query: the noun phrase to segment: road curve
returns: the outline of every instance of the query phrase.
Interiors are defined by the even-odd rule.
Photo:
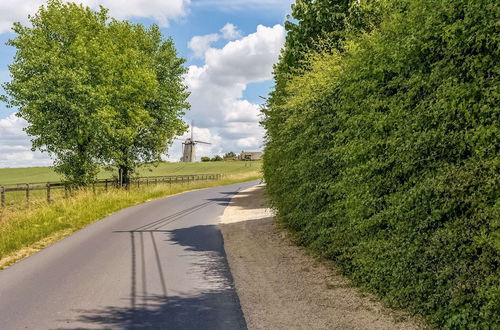
[[[0,329],[100,329],[104,328],[135,329],[139,328],[162,329],[247,329],[227,262],[222,239],[217,223],[231,197],[239,191],[258,184],[253,181],[244,183],[189,192],[135,206],[116,213],[83,229],[34,255],[0,272]]]

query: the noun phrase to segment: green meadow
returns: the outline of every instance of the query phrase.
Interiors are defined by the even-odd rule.
[[[246,173],[252,170],[260,170],[261,166],[261,162],[221,161],[219,162],[187,163],[174,163],[166,162],[155,165],[145,165],[140,168],[137,174],[140,176],[161,176],[176,175],[199,174],[225,174],[225,175]],[[52,182],[62,181],[62,177],[56,173],[51,167],[27,167],[25,168],[4,168],[0,169],[0,185],[7,185],[21,183]],[[99,178],[111,178],[116,174],[114,171],[104,170],[99,174]]]

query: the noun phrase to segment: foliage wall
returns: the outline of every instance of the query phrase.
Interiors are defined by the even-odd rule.
[[[359,7],[348,6],[345,15],[340,15],[343,23],[331,29],[341,37],[331,42],[327,36],[324,43],[303,53],[303,64],[290,75],[286,55],[274,70],[279,82],[267,106],[263,123],[268,133],[263,166],[268,192],[280,218],[297,236],[301,243],[336,261],[354,282],[382,295],[391,305],[408,309],[425,316],[434,325],[447,328],[492,328],[500,324],[499,311],[500,190],[499,65],[498,2],[491,0],[400,0],[388,2],[361,1]],[[285,47],[294,48],[288,41]],[[296,28],[303,22],[299,19]]]

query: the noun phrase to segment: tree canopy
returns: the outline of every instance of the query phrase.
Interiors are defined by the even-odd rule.
[[[147,29],[139,24],[111,19],[104,8],[94,11],[85,6],[54,0],[49,0],[36,14],[30,17],[31,26],[24,26],[19,23],[14,24],[13,30],[17,35],[7,43],[17,49],[14,62],[10,67],[12,81],[4,85],[9,106],[19,107],[18,115],[29,122],[26,132],[32,137],[33,148],[48,152],[55,157],[55,169],[65,175],[67,179],[78,184],[86,184],[94,179],[100,165],[114,165],[118,167],[123,182],[127,182],[139,162],[158,161],[175,135],[182,134],[187,128],[180,118],[189,106],[186,101],[188,94],[182,80],[184,60],[178,57],[172,39],[164,40],[156,24]]]

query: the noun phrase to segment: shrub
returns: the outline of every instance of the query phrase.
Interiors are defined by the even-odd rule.
[[[384,296],[392,305],[409,309],[426,316],[433,325],[449,328],[491,328],[500,323],[499,270],[500,161],[499,97],[499,39],[495,24],[498,16],[498,3],[491,0],[398,0],[387,6],[380,27],[369,32],[349,36],[342,50],[309,55],[308,70],[291,78],[286,87],[287,100],[275,104],[271,101],[265,113],[264,125],[268,131],[264,159],[264,173],[272,203],[287,226],[296,232],[299,242],[336,261],[354,281]]]

